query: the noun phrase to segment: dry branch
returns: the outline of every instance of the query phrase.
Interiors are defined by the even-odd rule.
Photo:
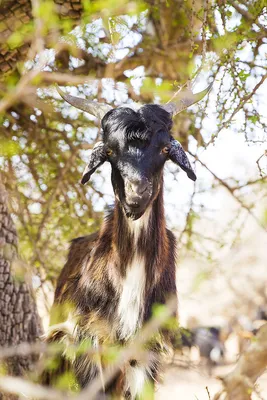
[[[250,400],[254,390],[254,385],[259,377],[263,374],[267,366],[267,323],[261,327],[254,340],[246,351],[241,356],[234,370],[228,375],[222,379],[224,389],[214,397],[214,400],[224,399],[227,400]]]
[[[165,309],[160,314],[153,317],[151,319],[137,335],[135,339],[131,342],[123,349],[118,353],[118,357],[114,364],[109,366],[108,370],[103,372],[103,376],[95,378],[89,385],[76,396],[57,390],[33,383],[25,379],[16,377],[6,376],[0,377],[0,388],[6,392],[19,395],[23,393],[25,395],[36,399],[59,400],[63,400],[71,399],[80,400],[95,399],[104,384],[109,383],[116,375],[119,370],[132,358],[136,357],[136,353],[140,357],[145,359],[148,355],[148,351],[144,347],[144,346],[154,334],[173,314],[176,310],[177,304],[175,298],[171,298],[167,303]],[[39,343],[31,345],[26,343],[16,347],[18,349],[3,349],[3,357],[7,357],[16,354],[32,354],[30,353],[48,349],[50,348]]]
[[[6,392],[20,395],[22,394],[28,398],[52,400],[67,400],[75,397],[70,395],[65,392],[49,388],[36,384],[30,382],[22,378],[8,376],[0,377],[0,388]]]
[[[220,183],[222,187],[225,187],[235,200],[239,203],[241,207],[247,210],[247,211],[260,227],[266,232],[267,232],[267,230],[264,224],[252,211],[252,207],[249,206],[244,203],[243,200],[234,193],[238,188],[236,187],[232,187],[224,180],[219,177],[212,171],[210,169],[202,160],[200,160],[198,156],[188,151],[188,153],[194,157],[214,178]],[[264,181],[263,177],[260,181]]]
[[[176,310],[177,304],[175,298],[171,298],[167,303],[165,312],[163,312],[158,316],[152,317],[148,323],[144,327],[137,335],[135,339],[120,353],[118,358],[116,362],[108,369],[103,373],[103,377],[99,377],[94,379],[80,394],[76,399],[79,400],[95,399],[97,395],[104,385],[108,384],[116,375],[121,368],[131,359],[135,357],[137,353],[139,357],[144,357],[148,356],[147,352],[144,348],[145,343],[150,339],[153,335],[173,314]]]

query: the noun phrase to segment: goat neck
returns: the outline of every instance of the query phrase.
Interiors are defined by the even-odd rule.
[[[168,251],[168,243],[163,201],[163,180],[158,194],[154,201],[148,208],[142,217],[135,221],[127,218],[120,202],[116,199],[114,210],[108,216],[100,234],[99,242],[101,242],[103,237],[110,235],[110,243],[109,250],[111,258],[116,258],[116,266],[120,272],[121,276],[125,276],[127,272],[127,266],[131,265],[132,258],[138,256],[144,259],[147,278],[149,282],[155,282],[158,278],[161,272],[164,260],[166,259]]]

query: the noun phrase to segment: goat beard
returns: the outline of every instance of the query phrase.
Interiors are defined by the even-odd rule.
[[[138,213],[138,214],[136,213],[126,212],[126,217],[133,220],[134,221],[138,220],[144,213],[145,212]]]

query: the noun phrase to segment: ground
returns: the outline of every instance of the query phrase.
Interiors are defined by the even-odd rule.
[[[191,366],[188,368],[183,368],[174,364],[170,364],[167,368],[165,373],[164,382],[159,388],[156,395],[156,400],[206,400],[213,399],[214,394],[218,392],[221,387],[220,380],[215,378],[217,376],[223,376],[230,372],[233,369],[234,365],[219,366],[214,369],[211,377],[208,376],[204,368]],[[267,400],[267,372],[258,381],[260,397],[256,395],[253,396],[253,400]]]

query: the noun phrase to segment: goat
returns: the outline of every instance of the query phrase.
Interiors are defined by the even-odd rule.
[[[221,339],[222,329],[218,327],[212,326],[207,327],[197,327],[192,330],[193,339],[193,343],[199,350],[199,354],[201,358],[204,362],[207,368],[208,373],[211,377],[213,367],[223,362],[225,354],[225,348],[224,344]]]
[[[54,305],[71,303],[74,308],[72,312],[75,327],[71,331],[74,342],[78,343],[90,338],[95,346],[108,342],[124,344],[133,339],[136,333],[151,317],[153,303],[165,304],[170,296],[176,296],[175,237],[166,227],[163,200],[163,169],[165,162],[169,159],[180,166],[194,182],[196,176],[182,147],[171,135],[172,117],[192,104],[202,99],[210,90],[211,86],[196,95],[189,91],[180,92],[171,103],[162,106],[153,104],[142,106],[137,112],[128,107],[121,107],[114,109],[107,105],[71,96],[58,89],[63,99],[77,108],[101,118],[103,140],[94,146],[89,163],[84,172],[81,182],[85,185],[98,167],[107,161],[112,165],[111,179],[115,196],[115,206],[108,214],[99,233],[74,239],[71,245],[67,261],[59,277],[55,293]],[[131,360],[120,375],[106,391],[110,396],[119,392],[125,398],[136,399],[140,394],[147,379],[153,383],[156,378],[160,362],[160,351],[157,347],[151,349],[149,361]],[[100,373],[98,365],[85,356],[78,356],[73,362],[73,367],[77,380],[82,388],[86,386]],[[65,331],[54,330],[50,336],[50,341],[61,341]]]

